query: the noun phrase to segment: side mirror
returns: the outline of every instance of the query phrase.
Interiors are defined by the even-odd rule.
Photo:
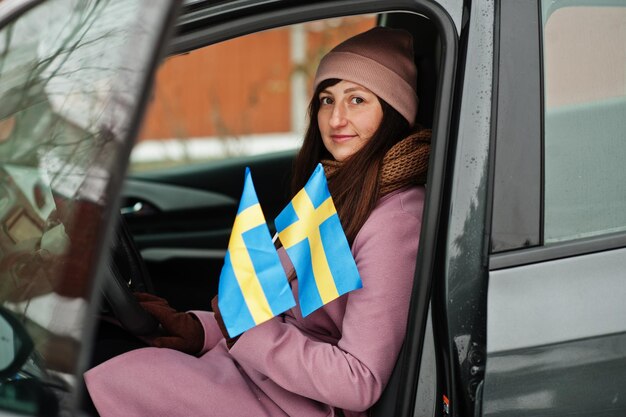
[[[0,306],[0,415],[4,415],[3,410],[16,412],[20,414],[43,416],[57,416],[59,412],[59,402],[52,390],[34,378],[15,377],[26,363],[33,351],[34,345],[24,326],[10,310]]]
[[[1,306],[0,307],[0,381],[13,376],[20,370],[33,351],[33,341],[27,333],[24,327],[18,320],[12,312]]]

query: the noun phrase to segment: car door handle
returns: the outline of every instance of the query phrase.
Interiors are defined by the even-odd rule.
[[[140,201],[138,201],[133,204],[120,209],[121,214],[125,216],[130,216],[143,215],[155,213],[157,209],[151,205]]]

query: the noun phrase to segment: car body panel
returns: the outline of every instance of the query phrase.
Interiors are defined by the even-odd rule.
[[[485,416],[568,416],[575,415],[598,416],[623,416],[626,409],[623,399],[626,383],[624,369],[626,365],[624,353],[626,346],[626,334],[620,333],[598,337],[517,350],[490,355],[488,362],[488,376],[485,381],[485,397],[483,408]]]
[[[612,334],[626,332],[626,322],[622,319],[626,314],[626,303],[621,302],[626,296],[624,261],[626,257],[626,249],[619,249],[495,271],[490,272],[489,299],[487,321],[489,338],[487,347],[490,355],[496,353]]]
[[[484,364],[484,346],[486,334],[484,306],[486,302],[486,268],[484,263],[486,246],[485,227],[488,211],[487,195],[491,132],[493,46],[494,2],[487,1],[472,4],[468,26],[467,47],[464,57],[464,68],[463,79],[459,81],[462,88],[460,95],[459,119],[451,154],[453,170],[448,180],[450,189],[447,195],[449,210],[446,221],[447,227],[445,258],[440,285],[442,308],[447,330],[447,350],[453,370],[448,391],[456,400],[451,402],[451,415],[464,415],[471,412],[481,374],[471,375],[468,369]],[[461,393],[455,391],[464,386]]]
[[[623,319],[626,312],[626,305],[623,301],[626,294],[624,266],[626,257],[626,248],[493,271],[490,274],[488,316],[488,354],[483,397],[484,416],[529,415],[565,416],[575,412],[584,415],[618,416],[626,413],[626,404],[621,400],[626,394],[624,381],[626,330]]]

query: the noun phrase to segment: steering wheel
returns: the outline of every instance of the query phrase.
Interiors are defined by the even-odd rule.
[[[143,292],[154,293],[154,289],[146,267],[137,249],[124,219],[120,213],[118,220],[115,235],[110,250],[107,273],[103,287],[103,294],[113,315],[118,319],[122,326],[132,334],[138,336],[143,336],[151,334],[157,331],[159,324],[155,318],[143,309],[132,292]]]

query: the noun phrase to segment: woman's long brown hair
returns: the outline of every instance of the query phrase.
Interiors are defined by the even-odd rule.
[[[343,162],[342,166],[328,181],[329,188],[341,222],[348,241],[352,245],[355,237],[377,203],[379,190],[379,177],[383,157],[390,148],[410,133],[410,126],[406,119],[382,99],[378,98],[383,111],[381,124],[373,136],[359,151]],[[317,115],[320,108],[319,94],[326,88],[342,81],[338,79],[330,79],[322,82],[317,88],[309,105],[309,123],[302,147],[294,162],[292,184],[292,191],[294,195],[303,187],[319,162],[324,159],[333,159],[323,144],[317,120]]]

